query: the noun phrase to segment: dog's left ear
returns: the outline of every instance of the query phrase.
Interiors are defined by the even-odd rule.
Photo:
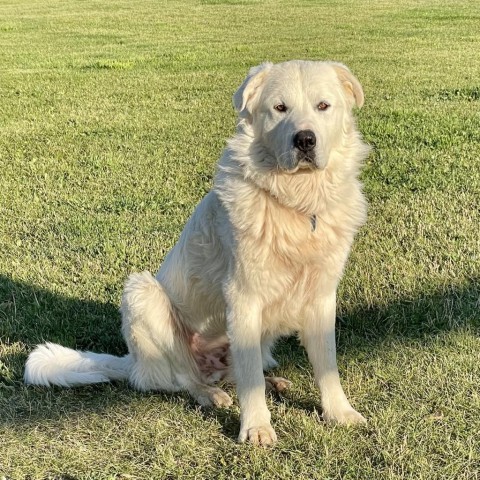
[[[355,103],[357,107],[361,108],[364,103],[364,96],[363,89],[360,83],[357,79],[346,66],[340,63],[331,63],[334,69],[347,94]]]
[[[242,116],[247,116],[252,113],[255,103],[259,96],[261,89],[266,77],[272,66],[271,62],[262,64],[251,68],[246,78],[242,84],[238,89],[233,96],[233,104],[238,113]]]

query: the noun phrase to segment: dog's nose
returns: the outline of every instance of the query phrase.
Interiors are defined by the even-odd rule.
[[[314,132],[310,130],[303,130],[296,133],[293,140],[294,146],[298,149],[303,152],[307,152],[312,150],[316,144],[316,137]]]

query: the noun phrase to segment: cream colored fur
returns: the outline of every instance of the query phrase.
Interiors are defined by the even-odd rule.
[[[368,151],[356,129],[351,109],[363,105],[363,91],[358,81],[345,66],[331,62],[293,61],[275,65],[267,63],[254,68],[234,96],[234,104],[239,114],[237,130],[220,159],[213,189],[201,202],[186,225],[180,239],[167,256],[155,278],[148,273],[134,274],[127,280],[122,303],[123,331],[130,353],[120,361],[116,378],[127,378],[139,390],[188,390],[202,404],[229,405],[232,399],[199,370],[191,345],[192,338],[202,338],[202,345],[218,345],[227,334],[230,347],[231,374],[236,383],[241,412],[240,440],[267,445],[276,441],[265,399],[265,386],[284,389],[289,382],[273,377],[265,380],[263,370],[275,365],[269,349],[279,336],[298,332],[312,364],[326,420],[342,423],[365,422],[364,418],[351,407],[340,384],[335,351],[335,317],[336,291],[355,233],[365,220],[366,205],[358,178],[359,168]],[[114,378],[101,367],[107,360],[96,362],[96,354],[82,352],[83,364],[72,362],[62,369],[63,347],[48,344],[33,351],[27,363],[25,378],[28,383],[68,385],[104,381],[103,377]],[[301,130],[313,131],[316,138],[313,161],[304,161],[293,144],[294,135]],[[319,110],[320,102],[327,102],[328,108]],[[287,109],[283,112],[275,108],[280,103]],[[109,368],[116,362],[111,356]]]

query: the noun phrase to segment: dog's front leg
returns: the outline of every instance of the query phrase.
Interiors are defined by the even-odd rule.
[[[366,423],[366,419],[351,406],[341,386],[336,359],[335,326],[336,312],[336,292],[334,291],[329,295],[325,295],[317,299],[315,306],[307,316],[302,334],[302,341],[307,351],[309,359],[314,369],[315,379],[320,391],[324,419],[329,422],[345,424]]]
[[[262,365],[261,336],[262,321],[260,306],[256,304],[255,300],[235,295],[234,301],[229,302],[227,313],[227,324],[234,375],[236,383],[241,412],[240,417],[241,424],[239,438],[239,442],[249,441],[254,444],[269,445],[276,441],[276,435],[270,423],[271,416],[266,404],[265,395],[265,382]]]

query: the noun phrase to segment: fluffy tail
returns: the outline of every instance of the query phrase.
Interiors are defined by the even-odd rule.
[[[131,364],[131,356],[118,357],[110,355],[78,351],[51,343],[38,346],[29,356],[26,364],[24,378],[25,383],[44,386],[57,385],[67,387],[105,382],[112,380],[123,380],[128,378]]]

